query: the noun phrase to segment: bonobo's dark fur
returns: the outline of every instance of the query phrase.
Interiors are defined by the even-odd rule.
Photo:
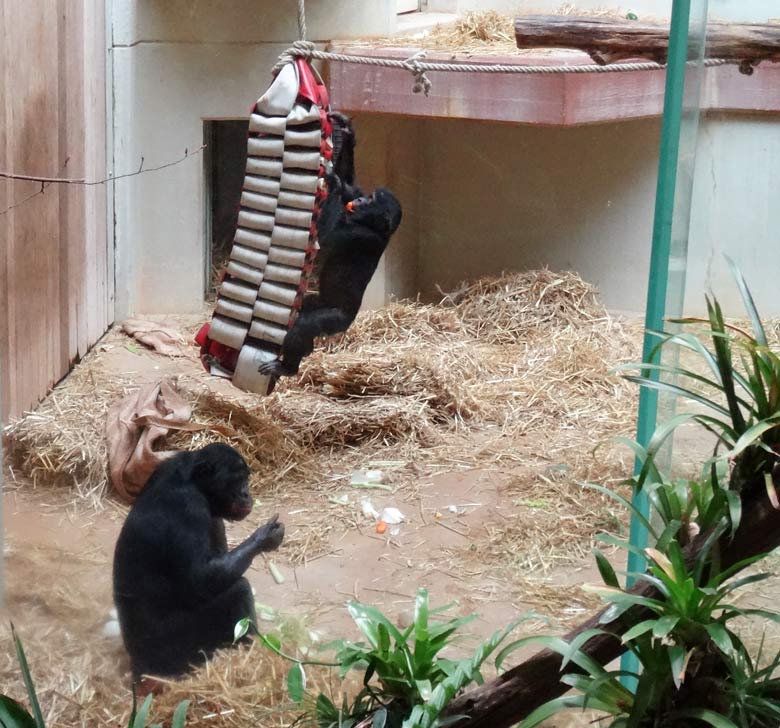
[[[319,275],[319,292],[305,298],[296,322],[284,338],[280,359],[262,365],[258,371],[279,376],[288,376],[297,374],[301,360],[313,351],[316,337],[346,331],[358,313],[364,293],[391,238],[401,222],[402,213],[400,204],[391,191],[380,187],[369,197],[364,196],[362,190],[354,184],[354,133],[348,118],[333,113],[332,119],[340,137],[332,175],[327,178],[328,196],[318,219],[318,233],[323,261]]]
[[[211,654],[216,648],[232,645],[235,623],[244,618],[255,620],[254,600],[250,584],[243,576],[256,554],[276,549],[282,542],[285,527],[274,517],[233,550],[228,551],[223,519],[241,520],[251,512],[253,503],[248,487],[249,469],[239,452],[224,444],[212,444],[198,451],[179,453],[156,469],[131,509],[116,543],[113,574],[114,597],[124,642],[130,656],[135,680],[143,674],[177,678]]]

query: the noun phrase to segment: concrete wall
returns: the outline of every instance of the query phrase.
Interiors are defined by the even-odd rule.
[[[480,10],[493,9],[506,14],[540,12],[554,12],[564,4],[561,0],[428,0],[428,7],[430,11],[463,13],[468,10]],[[780,14],[780,8],[775,0],[709,0],[709,17],[727,20],[749,22],[764,22],[771,18],[777,18]],[[572,4],[585,11],[595,9],[612,8],[627,12],[631,11],[639,15],[669,17],[673,0],[573,0]]]
[[[404,121],[405,129],[394,120],[358,115],[363,167],[374,171],[367,179],[384,176],[396,182],[403,203],[412,212],[388,251],[384,282],[387,294],[406,295],[419,289],[425,299],[437,300],[439,289],[454,288],[461,280],[492,273],[543,266],[575,270],[599,288],[607,307],[632,311],[644,311],[652,232],[660,120],[650,120],[566,129],[550,129],[459,121]],[[686,311],[703,312],[703,291],[713,288],[729,312],[742,313],[741,302],[723,260],[723,251],[735,258],[745,274],[764,315],[780,315],[776,281],[780,278],[780,206],[776,202],[780,178],[780,123],[777,119],[730,117],[704,119],[698,146],[689,249]]]
[[[296,0],[233,0],[216,4],[209,0],[113,0],[112,53],[114,100],[113,128],[114,140],[112,167],[116,174],[138,169],[142,159],[146,169],[166,163],[202,145],[204,119],[246,118],[249,107],[270,83],[269,69],[297,34]],[[156,172],[118,181],[114,188],[117,301],[117,319],[132,313],[200,310],[203,303],[206,246],[203,155],[196,155],[181,164]],[[359,3],[333,3],[321,1],[307,3],[309,40],[391,32],[395,22],[395,0],[364,0]]]

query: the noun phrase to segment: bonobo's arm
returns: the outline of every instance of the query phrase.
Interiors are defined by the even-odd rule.
[[[195,576],[195,590],[201,597],[210,598],[225,590],[242,577],[251,564],[254,558],[260,553],[277,549],[282,542],[284,535],[284,525],[278,521],[277,514],[263,526],[259,528],[239,545],[229,552],[211,558],[199,567]]]

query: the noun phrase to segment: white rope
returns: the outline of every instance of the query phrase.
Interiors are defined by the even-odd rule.
[[[297,58],[312,59],[401,69],[410,72],[414,77],[413,92],[428,96],[433,85],[426,74],[431,71],[521,74],[560,74],[611,73],[664,70],[667,65],[654,62],[641,62],[619,63],[608,65],[588,64],[558,65],[552,66],[532,65],[456,63],[423,61],[426,51],[421,50],[406,59],[396,59],[335,53],[316,50],[315,44],[306,40],[305,0],[298,0],[298,20],[299,40],[281,54],[278,61],[272,69],[274,77],[285,64]],[[735,62],[722,59],[705,59],[703,64],[707,67],[720,66]]]
[[[415,79],[413,89],[415,93],[423,92],[427,97],[433,85],[426,75],[430,71],[443,72],[466,72],[516,74],[561,74],[613,73],[664,70],[667,65],[654,62],[634,62],[605,65],[588,64],[554,65],[547,66],[538,65],[489,64],[439,62],[420,60],[425,57],[424,49],[406,59],[397,59],[344,54],[317,50],[313,43],[306,41],[297,41],[279,56],[279,60],[272,70],[274,76],[283,65],[297,58],[301,58],[402,69],[412,73]],[[722,59],[705,59],[703,64],[707,67],[721,66],[734,62]]]
[[[298,0],[298,14],[297,12],[298,25],[299,41],[306,41],[306,33],[307,29],[306,27],[305,4],[305,0]]]

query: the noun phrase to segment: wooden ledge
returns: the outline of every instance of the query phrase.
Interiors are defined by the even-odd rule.
[[[412,92],[413,77],[404,70],[329,62],[327,69],[332,106],[345,112],[380,113],[427,118],[453,118],[563,127],[656,117],[662,114],[665,77],[664,71],[577,74],[505,74],[429,72],[433,87],[428,97]],[[713,67],[706,70],[701,110],[749,113],[780,113],[780,63],[760,63],[751,76],[741,74],[736,66]],[[586,54],[575,51],[537,52],[504,56],[491,55],[454,58],[452,54],[429,52],[425,60],[458,61],[481,64],[548,65],[595,65]],[[380,57],[407,58],[420,49],[412,48],[366,49],[333,44],[332,51]]]

